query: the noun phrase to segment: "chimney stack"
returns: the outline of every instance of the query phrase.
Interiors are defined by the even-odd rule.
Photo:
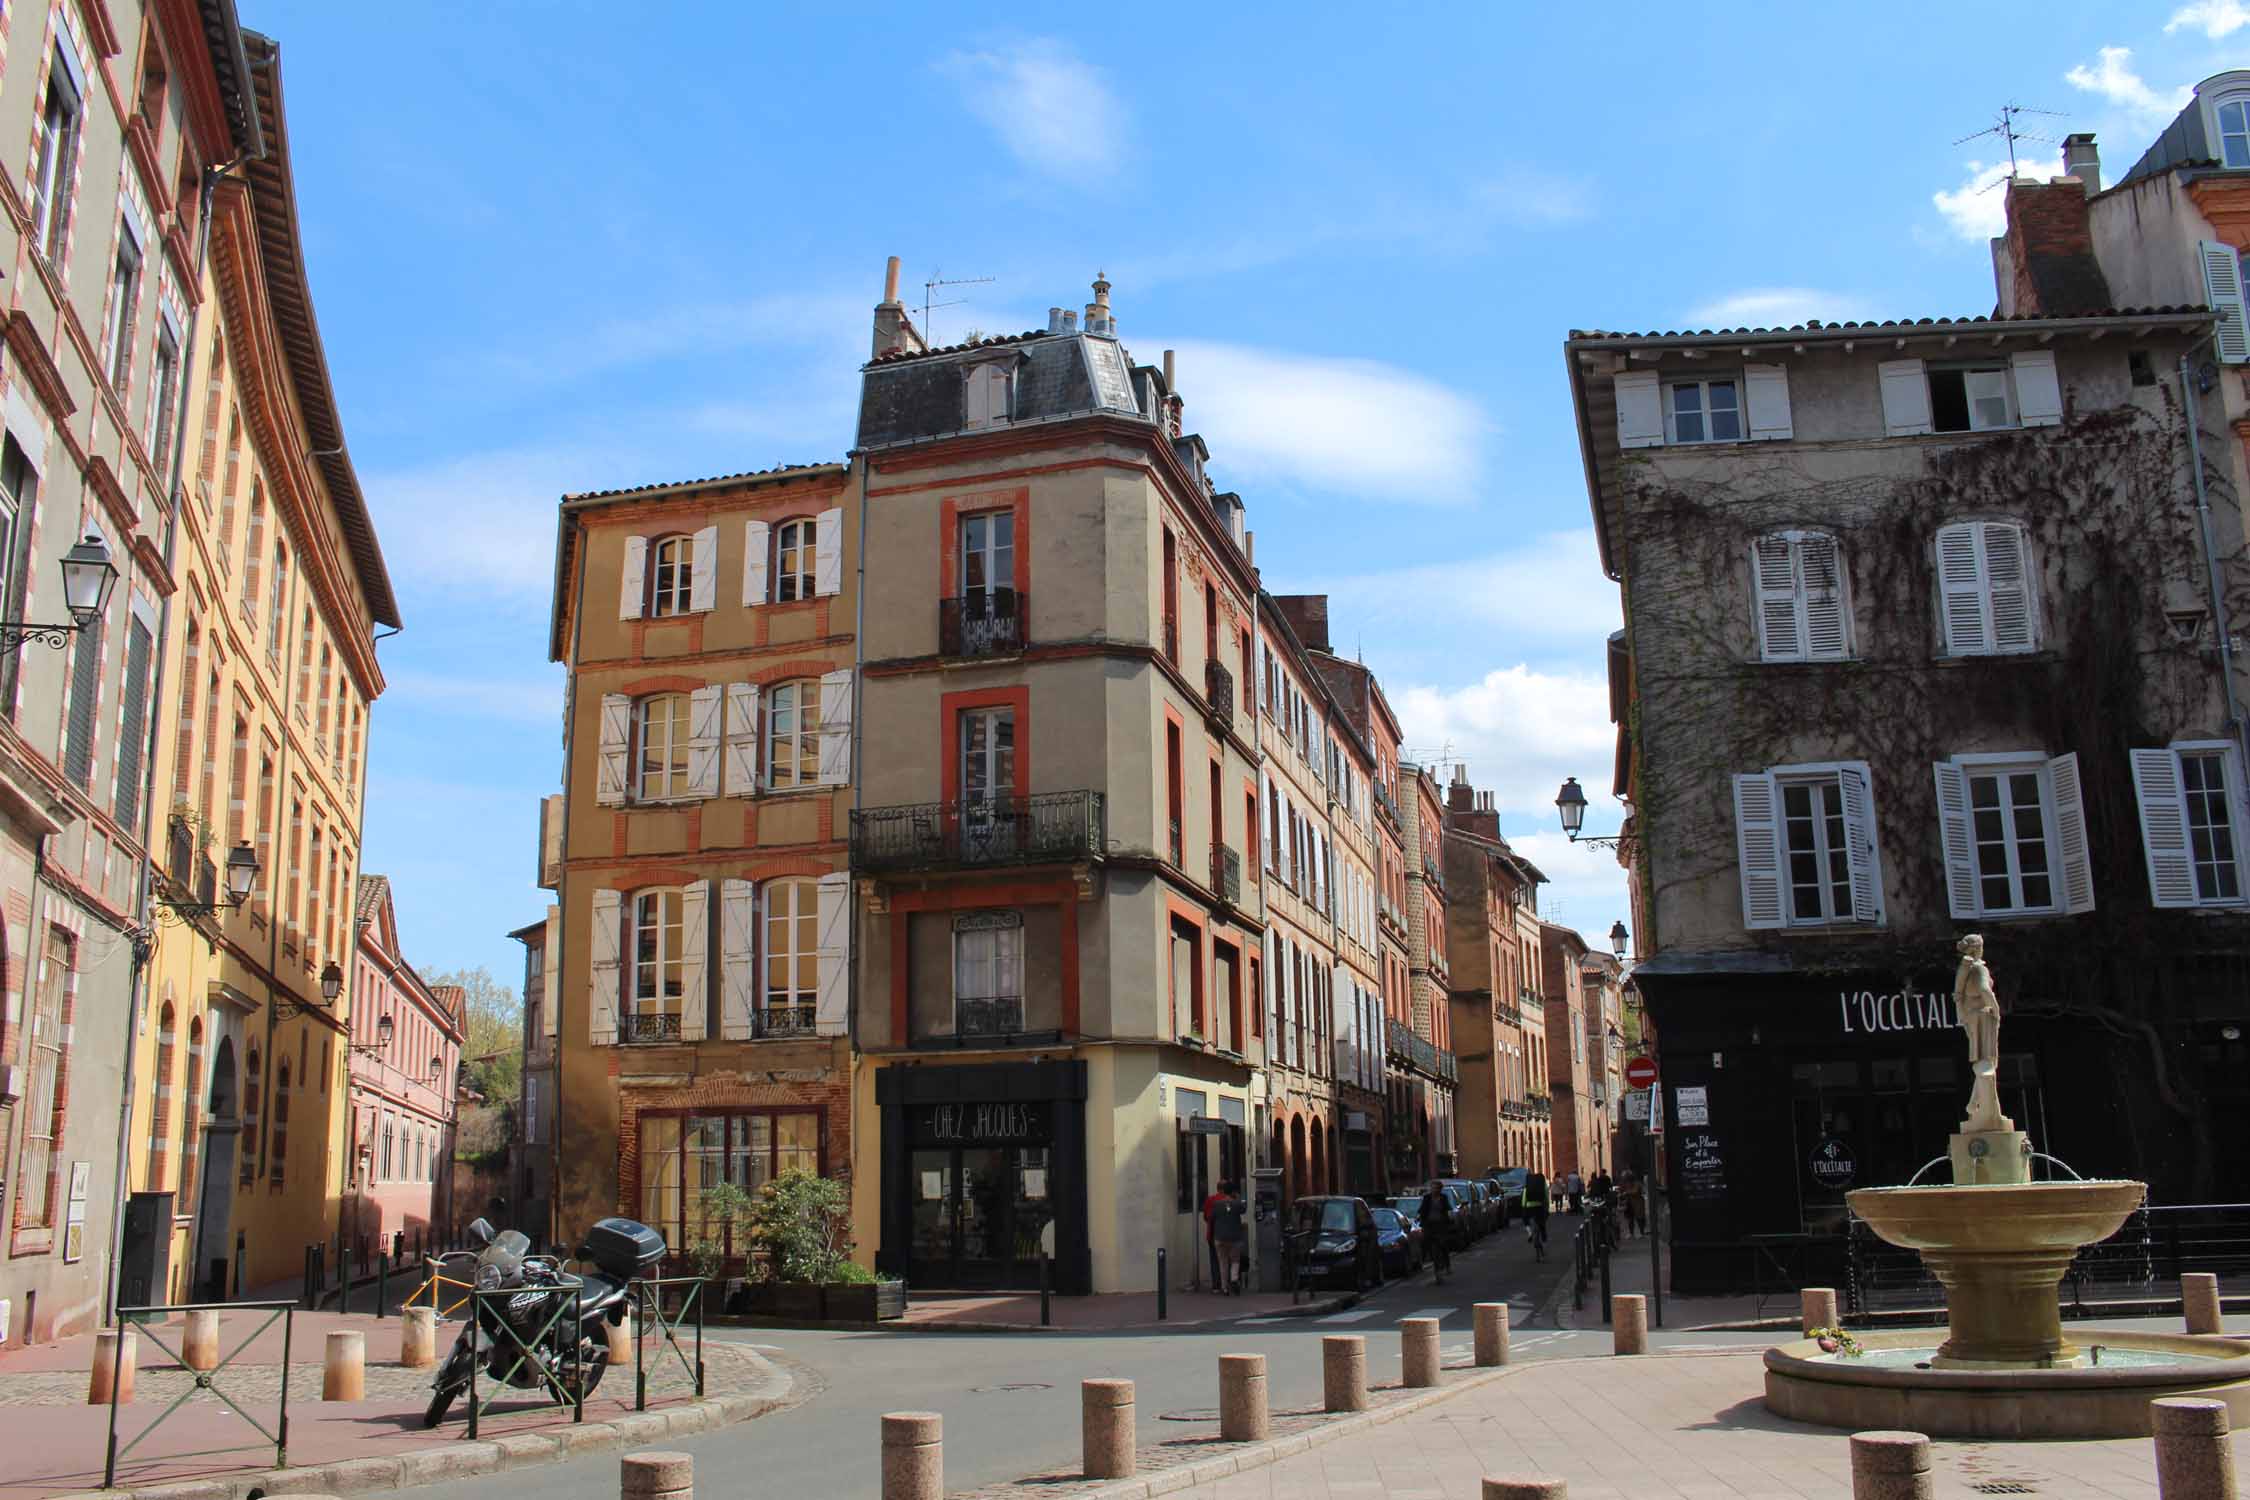
[[[1097,276],[1092,285],[1096,300],[1086,305],[1084,328],[1088,334],[1115,335],[1114,323],[1109,304],[1110,284],[1103,273],[1097,272]]]
[[[1162,371],[1167,395],[1176,394],[1175,359],[1175,350],[1165,349],[1162,356]]]
[[[883,301],[875,308],[871,358],[878,358],[899,352],[922,352],[927,346],[918,331],[912,325],[898,299],[900,257],[892,256],[887,260]]]
[[[898,301],[898,287],[901,264],[900,258],[894,255],[887,258],[887,263],[883,303],[895,305]]]
[[[2101,171],[2099,155],[2094,133],[2082,132],[2066,136],[2063,143],[2063,169],[2066,176],[2074,177],[2083,183],[2089,197],[2101,191]]]

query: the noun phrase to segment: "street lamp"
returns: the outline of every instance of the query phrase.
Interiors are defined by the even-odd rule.
[[[1584,793],[1575,777],[1566,777],[1555,800],[1563,829],[1571,843],[1597,847],[1619,848],[1630,841],[1630,834],[1623,834],[1613,837],[1591,837],[1581,835],[1587,804]]]
[[[1629,935],[1627,930],[1621,919],[1613,923],[1609,936],[1613,955],[1620,960],[1624,959],[1628,950]]]
[[[68,624],[16,621],[0,622],[0,651],[12,653],[34,639],[56,650],[103,614],[119,575],[101,535],[91,532],[67,551],[61,561],[64,601],[73,621]]]
[[[393,1017],[385,1012],[379,1019],[376,1031],[376,1040],[373,1044],[353,1043],[352,1050],[356,1053],[374,1056],[387,1052],[394,1038],[396,1029]],[[336,967],[332,962],[323,973],[323,987],[326,991],[328,973],[334,971]]]
[[[343,975],[337,963],[332,960],[323,967],[319,977],[320,990],[324,1001],[332,1005],[342,991]],[[387,1042],[391,1023],[387,1014],[382,1018],[381,1026]]]
[[[177,900],[157,895],[152,902],[160,914],[175,922],[195,917],[215,915],[222,910],[239,910],[255,886],[262,867],[257,855],[247,842],[240,842],[229,853],[224,866],[224,896],[211,902]],[[0,624],[0,633],[10,627]]]

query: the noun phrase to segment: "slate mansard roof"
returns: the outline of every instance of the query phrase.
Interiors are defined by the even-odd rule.
[[[886,354],[864,365],[857,447],[873,449],[948,436],[967,430],[967,372],[973,367],[1001,360],[1013,365],[1015,376],[1009,426],[1073,416],[1116,413],[1149,418],[1128,352],[1112,334],[1034,331],[937,349]]]

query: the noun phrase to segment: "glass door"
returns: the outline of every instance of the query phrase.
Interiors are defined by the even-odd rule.
[[[961,825],[964,863],[976,863],[1005,859],[1013,854],[1015,837],[1015,757],[1013,709],[1005,708],[967,710],[961,716]]]

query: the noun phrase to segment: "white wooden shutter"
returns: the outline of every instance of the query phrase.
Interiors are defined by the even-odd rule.
[[[1853,921],[1880,925],[1884,920],[1883,884],[1879,856],[1871,774],[1864,762],[1840,767],[1838,772],[1849,865]]]
[[[1842,659],[1850,655],[1849,612],[1840,550],[1834,538],[1826,533],[1810,532],[1801,534],[1797,542],[1798,562],[1804,605],[1806,655],[1813,659]]]
[[[1277,964],[1278,940],[1275,932],[1269,928],[1264,935],[1264,961],[1262,965],[1262,1002],[1267,1020],[1266,1027],[1267,1056],[1269,1060],[1278,1058],[1281,1045],[1281,1017],[1277,985]]]
[[[2198,250],[2208,304],[2222,316],[2215,334],[2215,347],[2221,361],[2229,363],[2250,362],[2250,325],[2246,325],[2246,299],[2238,252],[2228,244],[2199,241]]]
[[[2026,426],[2056,425],[2062,421],[2063,407],[2054,354],[2048,350],[2018,352],[2011,356],[2020,424]]]
[[[1632,448],[1663,445],[1664,437],[1659,376],[1654,372],[1629,372],[1615,377],[1613,384],[1617,411],[1619,447]]]
[[[1978,523],[1956,523],[1939,528],[1935,544],[1941,612],[1942,642],[1947,655],[1980,654],[1990,650],[1989,604]]]
[[[847,1030],[851,933],[851,877],[848,872],[836,872],[820,877],[817,894],[817,1030],[823,1036],[841,1035]]]
[[[1777,928],[1786,925],[1782,873],[1782,829],[1777,785],[1770,774],[1758,773],[1733,777],[1739,868],[1745,926],[1752,929]]]
[[[1967,776],[1961,767],[1949,762],[1935,763],[1934,768],[1942,850],[1945,863],[1950,914],[1957,918],[1970,918],[1979,915],[1978,890],[1971,830]]]
[[[1784,366],[1753,364],[1745,366],[1744,373],[1749,437],[1754,440],[1780,440],[1794,437],[1787,373]]]
[[[1933,430],[1924,362],[1918,358],[1882,362],[1878,368],[1886,434],[1893,436],[1926,434]]]
[[[2080,769],[2075,751],[2049,759],[2048,766],[2054,806],[2055,830],[2063,910],[2073,914],[2094,910],[2095,904],[2088,835],[2082,803]]]
[[[2001,653],[2029,651],[2037,644],[2036,613],[2028,538],[2023,528],[2011,522],[1987,522],[1979,525],[1985,580],[1990,603],[1991,649]]]
[[[965,428],[971,430],[981,429],[989,425],[991,418],[991,387],[985,378],[985,368],[979,367],[967,370],[965,381]]]
[[[622,805],[627,799],[629,750],[632,726],[633,704],[629,695],[607,694],[600,701],[599,739],[597,769],[596,800],[600,806]]]
[[[690,612],[708,612],[714,609],[718,548],[718,528],[712,524],[693,533],[690,566]]]
[[[1751,560],[1762,658],[1769,661],[1800,660],[1805,654],[1796,563],[1797,533],[1781,532],[1758,537],[1754,542]]]
[[[2197,892],[2187,833],[2184,792],[2178,754],[2170,748],[2129,750],[2153,905],[2162,909],[2197,905]]]
[[[1355,1078],[1357,1073],[1357,1038],[1356,1016],[1352,1007],[1354,996],[1350,972],[1342,962],[1334,965],[1329,995],[1332,1031],[1339,1062],[1337,1073],[1348,1080]]]
[[[724,689],[718,684],[692,690],[690,696],[688,751],[688,792],[692,797],[709,798],[719,796],[719,755],[724,707]]]
[[[589,1003],[589,1042],[597,1047],[617,1044],[617,1014],[622,998],[622,894],[615,889],[598,888],[593,893],[591,925]]]
[[[761,605],[768,601],[768,574],[770,558],[770,526],[766,521],[752,520],[745,524],[745,558],[742,603],[747,606]]]
[[[841,590],[841,553],[842,509],[838,507],[821,511],[816,519],[815,564],[815,595],[835,595]]]
[[[643,536],[631,536],[626,539],[620,587],[619,618],[624,619],[637,619],[643,616],[645,608],[648,539]]]
[[[851,776],[851,742],[853,699],[853,670],[847,668],[825,674],[821,679],[820,725],[818,750],[819,780],[822,785],[848,784]]]
[[[1287,792],[1276,784],[1275,789],[1280,795],[1282,818],[1282,833],[1277,854],[1279,876],[1284,885],[1295,891],[1293,848],[1297,829],[1295,810]]]
[[[751,683],[731,683],[726,686],[726,717],[723,754],[723,796],[755,796],[757,788],[757,724],[759,686]]]
[[[756,986],[755,937],[757,930],[754,884],[750,881],[730,878],[723,881],[720,895],[721,1036],[731,1039],[750,1039],[753,1035]]]
[[[687,1042],[704,1039],[710,1006],[709,963],[709,880],[696,880],[683,887],[681,902],[682,926],[681,976],[682,986],[681,1038]]]

